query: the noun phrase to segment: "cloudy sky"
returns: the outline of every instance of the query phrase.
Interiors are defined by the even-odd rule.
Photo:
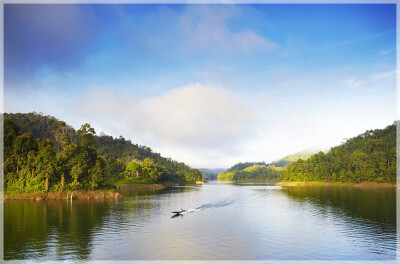
[[[305,150],[324,149],[340,144],[342,139],[358,135],[368,129],[383,128],[396,120],[396,30],[395,5],[386,4],[378,5],[271,5],[48,5],[8,5],[4,9],[5,80],[4,93],[4,112],[41,112],[65,121],[76,129],[86,122],[90,123],[96,130],[117,137],[121,135],[139,144],[148,146],[157,152],[195,167],[228,167],[239,161],[273,161],[286,155]]]

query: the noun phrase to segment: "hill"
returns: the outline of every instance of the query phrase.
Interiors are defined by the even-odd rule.
[[[236,164],[229,169],[224,172],[219,173],[217,179],[223,181],[251,181],[276,180],[280,179],[280,173],[283,168],[278,168],[272,165],[268,165],[263,162],[247,162],[245,163],[240,163]]]
[[[312,155],[318,153],[316,152],[297,152],[299,153],[292,154],[284,157],[278,160],[271,163],[271,165],[273,165],[277,167],[284,167],[291,162],[298,161],[296,160],[301,159],[305,160],[312,156]]]
[[[195,181],[201,179],[201,171],[191,168],[182,162],[178,162],[154,152],[148,147],[135,144],[121,137],[115,138],[105,135],[97,136],[95,130],[88,124],[82,125],[80,129],[76,131],[70,126],[54,117],[33,113],[26,114],[4,114],[4,186],[6,192],[31,192],[55,190],[71,190],[80,189],[85,190],[111,187],[117,182],[140,183],[156,183],[170,181]]]
[[[269,165],[264,162],[247,162],[241,163],[241,162],[234,165],[227,170],[228,172],[242,170],[255,165],[262,165],[267,166]]]
[[[355,137],[348,140],[341,145],[331,148],[326,154],[322,152],[313,155],[306,160],[300,159],[287,165],[286,169],[282,174],[282,179],[286,181],[311,181],[344,182],[360,182],[364,181],[387,182],[394,182],[396,179],[396,128],[398,121],[383,129],[369,130]]]

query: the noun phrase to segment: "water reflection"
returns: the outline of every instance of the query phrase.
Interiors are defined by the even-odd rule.
[[[217,182],[217,184],[224,185],[228,185],[245,186],[274,186],[276,183],[276,181],[257,182],[249,181],[223,181],[221,182]]]
[[[134,196],[147,196],[160,194],[173,193],[187,192],[194,191],[199,191],[201,187],[201,186],[196,185],[182,186],[174,186],[165,188],[160,190],[161,189],[154,188],[148,187],[150,188],[138,188],[134,185],[126,184],[122,185],[117,185],[117,190],[123,194],[125,196],[131,197]]]
[[[300,210],[312,214],[325,216],[325,219],[331,219],[335,225],[341,226],[339,235],[343,235],[352,239],[361,241],[365,241],[371,245],[371,249],[377,254],[389,253],[396,248],[396,188],[367,188],[331,186],[305,186],[303,187],[287,187],[281,189],[282,193],[288,196],[291,200],[296,202]],[[308,208],[310,204],[314,208]]]
[[[300,202],[309,202],[324,208],[333,208],[340,209],[344,213],[352,217],[359,217],[373,221],[391,225],[394,226],[396,218],[396,188],[367,188],[332,186],[305,186],[303,187],[288,187],[282,188],[282,192],[293,200]]]
[[[159,191],[126,190],[124,199],[114,201],[43,201],[39,202],[27,201],[6,201],[4,205],[5,259],[61,260],[65,259],[128,260],[269,260],[276,259],[303,260],[391,260],[395,259],[396,237],[395,189],[382,188],[364,189],[345,187],[294,187],[284,188],[268,183],[246,183],[209,183],[202,186],[177,186]],[[181,208],[192,209],[193,213],[171,219],[171,212]]]
[[[91,243],[93,234],[97,226],[101,225],[114,206],[113,203],[81,201],[77,200],[72,202],[68,201],[44,201],[40,202],[28,201],[8,201],[4,203],[4,235],[5,239],[4,248],[4,256],[5,260],[32,258],[40,259],[44,258],[49,259],[63,259],[67,257],[77,259],[86,259],[91,251]]]

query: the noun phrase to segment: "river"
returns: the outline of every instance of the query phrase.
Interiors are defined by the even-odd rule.
[[[326,187],[280,187],[267,183],[251,183],[212,182],[199,186],[179,186],[160,191],[125,192],[126,197],[120,200],[102,201],[4,201],[4,259],[9,260],[27,259],[36,260],[60,260],[71,259],[94,260],[396,260],[396,188],[389,188]],[[182,216],[172,217],[171,212],[182,208],[195,210]]]

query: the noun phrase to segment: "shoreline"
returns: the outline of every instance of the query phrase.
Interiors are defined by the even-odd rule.
[[[164,183],[147,184],[135,183],[126,183],[116,184],[116,189],[94,190],[82,191],[84,190],[64,191],[52,191],[45,193],[46,192],[24,193],[3,193],[3,201],[18,200],[31,200],[35,201],[52,200],[71,200],[71,195],[72,193],[72,199],[91,200],[119,199],[125,197],[120,191],[125,188],[133,190],[148,190],[157,191],[165,189],[170,187],[178,183],[168,182]],[[203,181],[194,181],[189,183],[186,182],[185,184],[195,184],[200,185],[204,183]]]
[[[72,195],[72,200],[79,199],[91,200],[110,199],[118,199],[123,197],[123,195],[117,191],[112,189],[107,190],[97,190],[83,191],[79,190],[71,191],[56,191],[45,193],[41,192],[31,193],[18,193],[14,194],[4,193],[3,200],[32,200],[36,201],[49,200],[70,200]]]
[[[336,186],[357,187],[363,188],[374,187],[381,187],[392,188],[396,188],[396,182],[357,182],[359,183],[353,182],[329,182],[307,181],[300,181],[302,182],[294,181],[293,182],[287,181],[283,181],[275,184],[277,186],[289,187],[304,186]]]
[[[189,182],[172,182],[152,183],[120,183],[115,185],[117,190],[123,189],[126,188],[133,190],[148,190],[157,191],[165,189],[171,187],[175,185],[201,185],[205,183],[204,181],[191,181]]]
[[[174,184],[170,183],[166,183],[162,184],[157,183],[151,184],[133,183],[120,183],[122,184],[117,184],[115,185],[117,190],[125,189],[126,188],[132,190],[149,190],[156,191],[164,189],[172,186]]]

